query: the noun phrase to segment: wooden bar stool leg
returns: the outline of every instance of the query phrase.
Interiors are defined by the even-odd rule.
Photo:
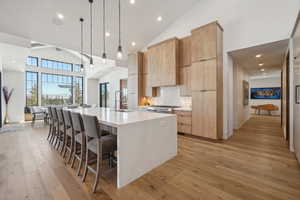
[[[102,150],[99,148],[102,148],[101,145],[98,144],[97,147],[97,152],[98,150],[97,157],[97,167],[95,181],[94,183],[93,190],[92,192],[95,193],[98,185],[99,183],[100,176],[101,172],[101,168],[102,154]]]

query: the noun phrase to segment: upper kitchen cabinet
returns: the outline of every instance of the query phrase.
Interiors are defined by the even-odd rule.
[[[191,48],[191,56],[192,62],[194,62],[206,60],[214,58],[218,57],[217,56],[217,49],[221,47],[218,47],[219,42],[216,40],[218,33],[218,31],[223,31],[222,27],[217,23],[219,22],[214,22],[209,24],[208,24],[193,30],[192,29]]]
[[[151,75],[151,87],[172,86],[176,86],[179,82],[179,41],[176,37],[171,39],[167,40],[153,46],[149,47],[148,52],[148,65],[149,71]]]
[[[187,67],[191,65],[191,36],[187,36],[189,37],[181,38],[179,41],[179,66],[182,67]]]

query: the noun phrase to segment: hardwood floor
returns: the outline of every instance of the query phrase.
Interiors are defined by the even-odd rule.
[[[0,200],[52,200],[56,199],[69,200],[98,199],[104,200],[108,199],[119,200],[144,200],[167,199],[174,200],[197,199],[211,200],[220,199],[236,200],[241,199],[258,200],[300,199],[300,168],[293,153],[289,152],[286,144],[282,138],[282,133],[280,127],[280,119],[275,117],[253,117],[229,140],[223,143],[214,143],[184,136],[179,136],[179,151],[178,156],[125,187],[118,190],[107,180],[101,180],[97,194],[92,194],[90,185],[93,180],[93,176],[88,177],[88,183],[82,184],[79,177],[75,176],[75,170],[70,169],[46,140],[47,132],[46,128],[28,128],[22,131],[12,132],[0,134]]]

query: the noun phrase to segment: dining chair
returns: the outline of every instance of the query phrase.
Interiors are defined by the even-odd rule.
[[[64,159],[68,150],[70,152],[69,156],[67,160],[67,162],[68,164],[71,160],[72,156],[74,152],[74,146],[75,138],[73,126],[71,116],[71,112],[67,110],[63,110],[63,114],[65,125],[66,130],[65,145],[63,157]]]
[[[57,150],[59,151],[60,146],[61,148],[60,152],[62,155],[65,146],[66,134],[66,128],[64,119],[63,115],[63,111],[62,108],[56,108],[58,119],[58,143]]]
[[[79,162],[79,166],[77,172],[77,177],[78,175],[79,177],[82,166],[82,165],[85,159],[85,150],[86,145],[85,138],[85,134],[84,127],[81,115],[80,113],[71,112],[71,116],[73,127],[75,141],[74,142],[74,150],[72,162],[71,167],[72,169],[74,166],[74,165],[76,158]]]
[[[116,138],[112,135],[107,135],[103,136],[101,126],[96,116],[83,115],[82,117],[85,130],[86,142],[86,149],[85,164],[84,173],[82,179],[83,183],[85,181],[88,171],[92,172],[96,175],[95,180],[92,191],[95,192],[97,188],[102,171],[102,160],[109,159],[109,166],[111,166],[112,158],[113,154],[117,149],[117,145]],[[96,154],[97,158],[96,160],[93,160],[91,154]],[[91,166],[96,163],[96,170]]]

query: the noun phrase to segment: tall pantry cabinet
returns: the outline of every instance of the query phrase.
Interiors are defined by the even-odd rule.
[[[192,29],[191,44],[191,59],[192,63],[191,70],[192,104],[192,134],[194,135],[212,139],[222,139],[223,135],[223,28],[216,22],[214,22],[193,30]]]

